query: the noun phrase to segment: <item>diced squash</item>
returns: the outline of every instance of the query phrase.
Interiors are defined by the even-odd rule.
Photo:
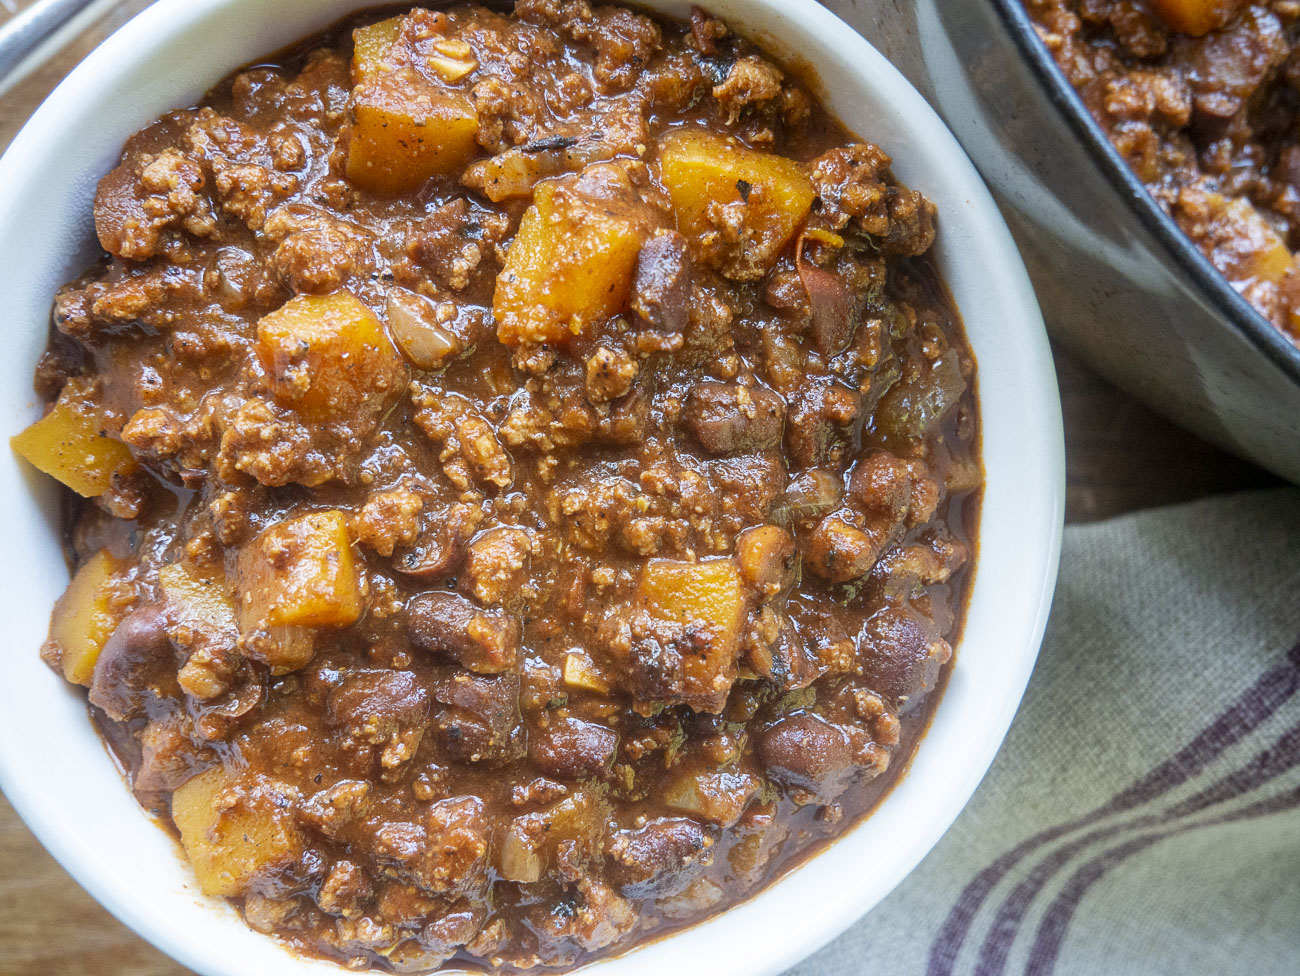
[[[534,203],[524,214],[496,286],[493,308],[500,340],[508,345],[562,343],[627,307],[636,257],[648,232],[638,215],[603,200],[591,199],[570,184],[546,181],[535,188]]]
[[[723,705],[736,672],[736,649],[746,611],[746,602],[741,576],[734,560],[724,557],[694,562],[659,559],[650,560],[643,568],[635,596],[635,608],[652,619],[665,623],[681,632],[689,646],[689,653],[682,654],[683,686],[679,700],[698,710],[716,711]]]
[[[291,865],[302,853],[304,840],[292,821],[284,795],[269,780],[250,776],[240,789],[221,795],[232,780],[223,768],[214,768],[191,779],[172,794],[172,818],[181,835],[181,841],[203,893],[218,896],[235,896],[244,893],[254,881]]]
[[[637,605],[654,616],[682,625],[703,624],[712,630],[718,640],[735,640],[744,614],[745,601],[740,573],[732,558],[721,557],[694,562],[652,558],[643,568],[636,593]]]
[[[231,632],[236,629],[235,607],[226,590],[224,579],[215,575],[195,576],[180,563],[162,566],[158,572],[159,582],[176,622],[209,633]]]
[[[607,694],[610,690],[610,684],[597,668],[588,654],[583,649],[573,649],[566,653],[562,671],[564,683],[572,689]]]
[[[736,280],[754,280],[766,272],[809,213],[814,196],[813,185],[796,162],[780,156],[749,149],[733,138],[693,129],[679,129],[666,135],[659,153],[660,178],[671,199],[677,217],[678,229],[695,243],[702,259]],[[711,211],[720,205],[740,209],[741,234],[723,234]]]
[[[1257,282],[1275,284],[1281,282],[1291,270],[1295,258],[1286,243],[1271,224],[1249,200],[1242,198],[1231,199],[1218,193],[1189,190],[1180,197],[1180,216],[1189,217],[1194,227],[1193,239],[1225,278],[1239,288]]]
[[[95,665],[105,644],[118,623],[120,614],[113,608],[113,585],[122,566],[107,550],[100,550],[89,558],[75,574],[67,589],[56,603],[52,615],[50,631],[50,640],[58,646],[63,674],[68,681],[89,687]]]
[[[1238,263],[1238,278],[1250,277],[1267,282],[1280,282],[1290,270],[1294,257],[1283,239],[1272,226],[1248,200],[1237,198],[1229,202],[1225,209],[1225,217],[1240,230],[1246,230],[1249,234],[1241,234],[1240,238],[1251,242],[1242,250],[1247,252]]]
[[[305,665],[311,656],[315,645],[310,629],[348,627],[362,615],[363,596],[344,514],[337,510],[313,512],[271,526],[245,547],[238,558],[239,622],[248,652],[267,662],[275,673],[285,673]]]
[[[1202,36],[1227,25],[1244,4],[1244,0],[1153,0],[1152,4],[1157,14],[1172,30],[1192,36]]]
[[[433,176],[458,173],[475,154],[478,119],[473,103],[461,92],[436,90],[412,71],[406,70],[384,74],[359,84],[353,91],[351,132],[346,169],[347,178],[354,184],[379,194],[397,194],[417,189]]]
[[[74,384],[68,384],[60,398],[46,416],[10,439],[12,448],[37,468],[55,478],[83,497],[95,497],[110,489],[114,473],[128,473],[135,468],[134,458],[125,444],[106,433],[102,419],[92,403],[81,398]]]
[[[352,62],[352,76],[354,84],[358,84],[379,74],[384,70],[386,57],[400,31],[403,18],[399,16],[377,22],[353,31],[354,52]]]
[[[595,850],[603,829],[607,805],[590,793],[578,792],[546,810],[516,817],[506,832],[497,852],[497,872],[504,880],[526,883],[537,881],[548,870],[561,843],[571,842],[581,851]]]
[[[403,18],[398,16],[353,31],[354,52],[352,63],[352,77],[354,84],[359,84],[397,67],[387,58],[401,31]],[[464,79],[479,66],[471,46],[461,38],[437,38],[428,43],[424,61],[430,69],[450,85]]]
[[[239,557],[239,583],[241,594],[241,622],[246,626],[269,626],[344,627],[356,622],[361,613],[363,600],[345,516],[339,509],[309,513],[271,526],[246,547]]]
[[[350,292],[339,291],[329,295],[299,295],[259,320],[257,328],[257,354],[277,399],[312,423],[355,416],[361,409],[384,410],[400,392],[404,370],[401,359],[377,316]]]

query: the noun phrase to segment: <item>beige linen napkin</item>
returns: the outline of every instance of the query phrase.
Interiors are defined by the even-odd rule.
[[[1300,491],[1286,489],[1225,497],[1067,529],[1053,613],[1040,658],[1019,714],[993,767],[962,816],[917,870],[864,921],[787,975],[887,974],[891,976],[1091,976],[1300,973]]]

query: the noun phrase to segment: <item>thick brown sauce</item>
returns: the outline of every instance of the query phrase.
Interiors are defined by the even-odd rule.
[[[906,254],[924,234],[891,216],[885,237],[828,268],[849,278],[870,264],[888,280],[857,313],[857,336],[834,366],[817,353],[789,245],[758,283],[733,282],[697,265],[694,301],[730,308],[730,325],[711,336],[693,312],[685,353],[650,355],[629,394],[650,404],[628,440],[606,431],[570,449],[512,445],[512,480],[499,491],[470,479],[484,516],[473,544],[492,526],[521,526],[535,533],[527,590],[462,565],[421,581],[393,571],[393,558],[352,544],[370,585],[368,615],[353,627],[318,638],[310,663],[275,677],[242,643],[230,687],[208,703],[182,691],[174,667],[152,668],[120,721],[91,704],[92,716],[144,805],[171,827],[169,792],[213,765],[234,775],[234,805],[259,803],[246,771],[272,779],[301,844],[295,856],[257,873],[240,901],[251,923],[306,953],[411,972],[437,965],[518,968],[573,965],[692,925],[759,891],[866,817],[907,767],[952,669],[943,648],[957,643],[972,578],[979,519],[979,441],[974,368],[957,313],[929,257]],[[807,568],[775,606],[796,605],[803,666],[823,675],[809,686],[777,669],[769,680],[754,674],[751,650],[719,719],[683,703],[646,716],[630,709],[646,692],[603,652],[648,557],[727,556],[742,529],[771,522],[800,472],[830,470],[846,484],[851,465],[879,452],[925,462],[906,476],[914,493],[939,484],[939,507],[913,526],[899,518],[877,569],[859,578],[830,583]],[[137,262],[110,257],[63,296],[38,386],[52,396],[69,374],[100,377],[94,398],[116,434],[148,405],[194,404],[210,388],[255,400],[246,362],[256,320],[320,281],[227,207],[210,238],[168,227],[156,254]],[[99,504],[80,504],[69,514],[67,548],[76,566],[103,548],[125,562],[135,609],[160,606],[174,646],[177,611],[159,587],[158,568],[196,559],[193,549],[215,547],[232,581],[242,552],[261,529],[311,509],[357,514],[374,493],[417,483],[425,500],[420,542],[457,496],[440,474],[445,464],[403,395],[373,428],[354,430],[363,445],[333,476],[310,488],[294,482],[320,473],[304,455],[262,461],[263,488],[247,472],[217,476],[209,444],[206,471],[132,441],[144,473]],[[439,177],[414,195],[347,194],[331,149],[348,123],[341,114],[323,123],[296,170],[299,185],[274,205],[316,205],[374,233],[376,252],[342,270],[339,283],[381,313],[390,289],[433,282],[434,300],[455,307],[447,326],[464,340],[463,366],[410,374],[427,389],[471,400],[499,433],[518,404],[529,375],[554,377],[560,394],[584,389],[564,372],[603,344],[628,345],[625,315],[575,340],[541,373],[493,335],[491,311],[498,267],[489,248],[458,288],[438,252],[412,262],[419,220],[445,201],[469,197],[479,222],[501,221],[508,244],[528,199],[492,204]],[[471,672],[408,645],[406,604],[429,589],[498,602],[522,620],[525,657],[520,741],[486,762],[457,757],[459,725],[438,725],[440,684]],[[611,773],[560,775],[586,761],[579,747],[545,759],[567,796],[588,795],[610,805],[599,830],[574,848],[583,881],[554,854],[537,883],[505,881],[498,847],[513,818],[550,809],[545,801],[512,801],[510,793],[540,776],[535,743],[563,716],[616,730],[621,744]],[[855,140],[814,103],[797,123],[770,102],[708,96],[753,49],[727,39],[718,53],[693,52],[680,28],[659,19],[664,47],[711,75],[688,100],[656,95],[648,116],[651,139],[682,125],[726,132],[805,163]],[[671,510],[641,555],[611,533],[574,542],[595,480],[646,474],[650,442],[675,477],[703,478],[718,507],[706,517]],[[758,785],[738,823],[721,829],[700,818],[708,855],[613,862],[614,834],[685,817],[682,802],[664,798],[688,773],[714,770],[713,754]],[[385,825],[419,823],[432,802],[479,796],[492,849],[480,886],[448,894],[377,837]],[[306,71],[326,102],[346,94],[351,29],[377,19],[372,11],[222,83],[201,104],[266,131],[260,111],[282,112],[261,94]],[[408,674],[430,706],[412,755],[382,773],[373,749],[347,737],[338,691],[360,670]],[[697,384],[749,377],[780,392],[789,413],[781,447],[702,451],[687,401]],[[784,721],[820,714],[879,763],[874,776],[837,767],[807,775],[800,757],[762,760],[754,744]],[[344,780],[364,781],[370,793],[356,833],[323,833],[306,810],[313,790]],[[164,319],[113,319],[80,296],[96,297],[168,264],[158,302]],[[831,423],[832,404],[790,419],[821,383],[842,380],[875,377],[854,421]],[[171,115],[130,141],[123,170],[183,142],[194,111]],[[615,687],[608,695],[568,689],[551,674],[575,645],[586,649]],[[345,912],[318,904],[344,861],[368,877],[369,892]],[[636,91],[673,72],[616,44],[608,70],[629,69]],[[781,387],[767,334],[793,340],[803,360]],[[947,553],[942,579],[921,584],[902,558]],[[785,522],[810,561],[819,515]],[[577,44],[554,73],[593,76],[587,48]],[[944,355],[961,362],[961,393],[930,376]],[[568,489],[578,508],[558,522],[544,513],[558,486]],[[461,912],[473,917],[464,934],[449,939],[427,927]],[[113,702],[125,685],[97,675],[92,700]],[[898,612],[906,625],[864,636],[882,611]],[[854,648],[848,671],[832,663],[836,632]],[[892,314],[896,335],[872,346],[863,336]],[[198,284],[167,289],[167,276],[206,266]],[[245,249],[254,263],[225,270],[222,247]],[[886,719],[864,718],[853,690],[878,701]],[[501,25],[488,14],[459,8],[460,25]],[[476,43],[481,75],[508,68]],[[593,42],[628,34],[623,23],[596,25]],[[634,761],[629,739],[668,735]],[[917,432],[915,415],[938,400],[939,418]],[[808,100],[806,87],[786,80],[779,98]],[[661,870],[647,881],[628,880],[628,871],[648,864]],[[365,940],[357,925],[371,922],[394,933]],[[575,612],[568,579],[576,571],[583,581]],[[591,574],[608,570],[613,582],[594,592]],[[533,3],[534,19],[568,19]],[[550,540],[565,541],[564,559],[548,555]],[[236,512],[218,527],[214,503]],[[583,912],[614,922],[604,931]],[[712,23],[701,17],[694,44]]]
[[[1291,341],[1300,344],[1300,269],[1295,256],[1300,243],[1300,142],[1296,135],[1300,103],[1300,7],[1289,0],[1216,0],[1023,0],[1039,34],[1092,115],[1151,194],[1226,279]]]

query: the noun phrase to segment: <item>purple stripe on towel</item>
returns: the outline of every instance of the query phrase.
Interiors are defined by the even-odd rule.
[[[1269,670],[1180,751],[1097,809],[1075,820],[1037,833],[1002,855],[976,875],[963,890],[932,944],[926,976],[952,976],[956,959],[977,913],[997,885],[1019,862],[1039,848],[1071,832],[1154,799],[1179,786],[1201,772],[1212,761],[1263,723],[1300,688],[1300,644],[1292,648],[1282,663]]]
[[[1052,976],[1068,928],[1079,905],[1089,889],[1109,871],[1127,859],[1165,839],[1195,830],[1268,815],[1300,807],[1300,785],[1288,791],[1214,818],[1138,837],[1109,850],[1087,862],[1071,876],[1045,913],[1035,938],[1024,976]]]
[[[1032,904],[1047,883],[1075,857],[1091,844],[1114,837],[1115,830],[1108,826],[1089,832],[1052,851],[1013,890],[1000,907],[981,947],[975,971],[976,976],[1001,976],[1018,933],[1020,925]],[[1145,815],[1120,826],[1125,832],[1167,825],[1172,821],[1239,797],[1300,765],[1300,725],[1285,733],[1271,746],[1255,755],[1241,768],[1218,780],[1205,789],[1166,810]]]

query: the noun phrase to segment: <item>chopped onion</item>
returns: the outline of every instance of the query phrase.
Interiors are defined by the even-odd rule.
[[[394,288],[388,295],[386,316],[391,334],[400,351],[411,364],[422,370],[437,370],[462,351],[462,343],[458,337],[436,322],[434,307],[428,300],[419,295],[401,288]]]

